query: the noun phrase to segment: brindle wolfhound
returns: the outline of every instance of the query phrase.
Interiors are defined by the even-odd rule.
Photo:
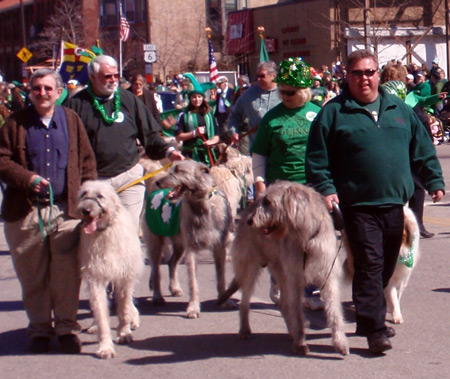
[[[267,191],[242,215],[231,251],[235,277],[225,295],[219,299],[219,303],[225,300],[240,287],[242,291],[242,298],[240,306],[240,328],[239,335],[242,340],[250,337],[249,312],[250,300],[257,277],[263,267],[267,265],[275,280],[280,284],[281,294],[279,306],[289,332],[293,339],[293,351],[301,355],[307,354],[309,350],[306,344],[304,327],[305,321],[302,307],[305,284],[314,284],[320,288],[325,307],[328,323],[332,330],[333,344],[338,352],[345,355],[349,352],[348,343],[343,329],[344,325],[339,287],[342,275],[342,265],[334,263],[337,253],[337,241],[331,217],[321,196],[312,189],[296,183],[280,181],[268,187]]]
[[[226,252],[230,242],[230,232],[232,224],[232,218],[229,202],[221,190],[216,187],[209,168],[203,164],[190,160],[185,160],[174,164],[166,175],[156,181],[155,185],[160,188],[174,188],[167,195],[171,202],[177,202],[182,199],[180,211],[180,222],[179,233],[174,236],[170,237],[173,245],[173,254],[169,262],[170,283],[169,288],[172,296],[182,296],[182,291],[178,282],[176,269],[179,261],[185,254],[185,260],[188,270],[190,293],[190,299],[187,309],[187,318],[198,318],[200,314],[200,307],[198,286],[196,278],[196,255],[202,251],[212,251],[216,265],[217,287],[219,296],[225,292],[225,266]],[[148,252],[152,267],[150,281],[150,288],[154,291],[153,302],[158,305],[165,303],[160,286],[160,267],[161,251],[164,241],[164,237],[152,233],[149,228],[145,228]],[[230,301],[227,306],[234,303]]]

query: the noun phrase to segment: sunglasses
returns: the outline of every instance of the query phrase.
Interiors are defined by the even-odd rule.
[[[266,75],[264,74],[258,74],[257,76],[258,80],[259,78],[264,79]]]
[[[48,93],[54,91],[55,89],[49,86],[34,86],[31,88],[33,92],[40,93],[43,88],[44,90],[44,91]]]
[[[351,73],[354,76],[360,78],[364,75],[364,76],[368,77],[372,77],[378,70],[374,69],[370,69],[368,70],[352,70]]]
[[[298,92],[294,90],[283,90],[279,89],[279,91],[280,95],[285,96],[291,97],[295,95]]]
[[[102,76],[104,77],[104,78],[109,80],[110,79],[115,78],[113,79],[117,79],[119,78],[119,74],[107,74]]]

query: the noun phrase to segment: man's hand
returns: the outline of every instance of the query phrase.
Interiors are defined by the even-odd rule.
[[[232,141],[232,143],[237,146],[238,146],[239,140],[239,134],[237,133],[233,133],[231,137]]]
[[[445,194],[443,190],[438,190],[434,191],[431,191],[430,194],[432,198],[433,202],[434,203],[438,202],[442,199]]]
[[[32,176],[30,180],[30,188],[33,192],[38,193],[45,187],[49,186],[49,182],[45,179],[36,174]]]
[[[262,181],[254,183],[255,193],[255,200],[259,198],[265,192],[266,188],[265,182]]]
[[[175,150],[170,153],[169,158],[172,162],[175,161],[184,160],[185,158],[179,151]]]
[[[324,199],[327,207],[329,211],[332,211],[333,207],[332,203],[333,201],[339,204],[339,199],[337,194],[333,194],[326,196]]]

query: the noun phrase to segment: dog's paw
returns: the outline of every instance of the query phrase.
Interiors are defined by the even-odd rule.
[[[404,320],[401,314],[393,314],[392,320],[394,324],[400,324],[404,322]]]
[[[238,301],[234,299],[228,299],[228,300],[219,306],[221,310],[222,309],[227,310],[231,310],[238,309]]]
[[[89,335],[90,334],[97,334],[98,332],[98,326],[95,324],[91,325],[88,329],[87,327],[86,331]]]
[[[118,338],[116,343],[122,345],[130,344],[133,340],[132,334],[130,333],[125,333],[127,334],[120,335]]]
[[[163,297],[159,297],[155,298],[154,296],[152,303],[154,304],[152,305],[159,306],[164,306],[166,303],[165,299]]]
[[[293,350],[294,354],[303,356],[308,354],[309,353],[309,349],[307,345],[305,344],[303,345],[293,345]]]
[[[111,342],[101,343],[96,353],[97,357],[98,357],[102,359],[108,359],[116,357],[116,353],[113,346],[112,341]]]
[[[344,355],[344,356],[349,354],[349,348],[347,339],[344,337],[342,338],[336,339],[334,342],[335,350],[342,355]]]
[[[186,313],[186,317],[189,319],[196,319],[200,317],[200,307],[198,303],[194,302],[190,302],[187,308]]]

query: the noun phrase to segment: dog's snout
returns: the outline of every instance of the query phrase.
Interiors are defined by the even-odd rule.
[[[89,216],[91,212],[90,208],[84,208],[83,207],[82,212],[84,216]]]
[[[247,224],[251,226],[252,224],[253,226],[253,218],[249,218],[247,221]]]
[[[160,187],[161,183],[159,179],[158,181],[155,182],[155,185],[158,187]]]

